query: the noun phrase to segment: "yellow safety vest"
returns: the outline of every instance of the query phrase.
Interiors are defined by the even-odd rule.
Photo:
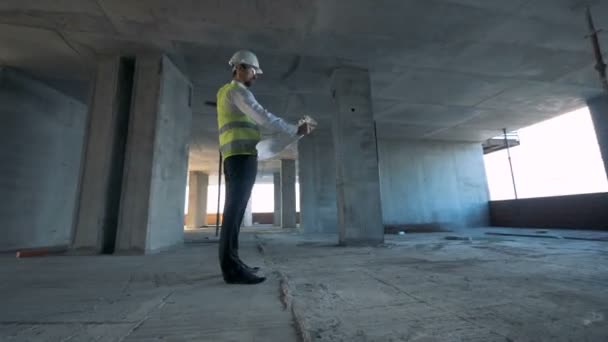
[[[260,141],[261,137],[260,131],[257,124],[245,114],[237,110],[233,110],[227,96],[230,90],[240,86],[232,81],[220,88],[217,94],[217,105],[220,151],[224,159],[234,155],[257,155],[256,145]]]

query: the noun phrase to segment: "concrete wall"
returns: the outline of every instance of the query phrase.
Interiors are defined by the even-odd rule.
[[[491,226],[533,228],[556,228],[585,229],[608,230],[608,193],[593,193],[576,195],[534,198],[513,200],[495,201],[490,202]]]
[[[13,70],[0,69],[0,192],[2,196],[0,204],[0,250],[9,250],[31,247],[69,245],[71,228],[74,211],[84,133],[86,110],[85,105],[51,88],[40,82]]]
[[[462,143],[431,141],[412,141],[379,140],[379,147],[381,191],[383,219],[385,224],[436,224],[448,228],[487,226],[489,218],[488,207],[489,195],[481,145],[476,143]]]

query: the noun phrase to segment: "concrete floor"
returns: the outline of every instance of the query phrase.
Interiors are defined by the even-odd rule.
[[[261,341],[297,341],[291,315],[285,312],[279,298],[279,280],[271,274],[269,280],[258,286],[226,286],[223,282],[217,260],[217,243],[198,243],[187,243],[185,247],[175,251],[149,256],[108,256],[86,257],[66,256],[20,259],[7,255],[0,256],[0,341],[105,341]],[[262,258],[252,240],[253,235],[245,236],[241,254],[252,264],[262,265]]]
[[[597,242],[539,238],[489,236],[481,229],[466,232],[398,235],[387,236],[385,245],[378,248],[335,247],[330,239],[320,236],[306,239],[293,235],[265,235],[263,242],[267,259],[285,276],[293,310],[308,340],[317,341],[608,341],[608,241]],[[573,232],[560,232],[575,237],[607,236],[608,234]],[[510,230],[517,233],[528,231]]]
[[[241,253],[250,264],[263,266],[270,280],[259,286],[227,286],[222,283],[216,260],[217,244],[206,241],[208,231],[188,232],[186,246],[178,250],[150,256],[53,257],[20,259],[7,255],[0,256],[0,341],[7,341],[424,341],[608,341],[608,241],[593,241],[485,235],[489,230],[387,236],[385,245],[377,247],[338,247],[334,245],[335,237],[326,235],[304,237],[289,231],[247,229],[244,233]],[[608,237],[607,233],[559,232],[572,237]]]

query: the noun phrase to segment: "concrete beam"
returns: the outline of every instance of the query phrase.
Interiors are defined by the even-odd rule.
[[[336,168],[338,228],[340,244],[368,244],[373,245],[383,242],[384,233],[381,210],[378,162],[378,157],[372,107],[370,78],[368,70],[349,68],[342,68],[334,71],[332,77],[332,95],[338,107],[332,123]]]
[[[117,250],[124,252],[146,253],[168,248],[183,242],[183,225],[184,199],[186,183],[191,122],[192,118],[191,101],[191,83],[171,62],[166,56],[156,55],[137,56],[132,112],[129,124],[123,186],[118,227]]]
[[[186,226],[189,228],[199,228],[207,224],[207,202],[209,178],[207,174],[197,171],[192,171],[189,176],[188,212],[186,220]]]

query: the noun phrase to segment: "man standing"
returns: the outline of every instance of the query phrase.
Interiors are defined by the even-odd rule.
[[[263,108],[248,89],[262,72],[256,55],[249,51],[242,50],[235,53],[229,61],[232,71],[232,81],[220,88],[217,94],[217,105],[220,151],[223,157],[226,183],[226,195],[219,249],[219,256],[223,277],[226,283],[239,284],[255,284],[263,282],[265,278],[254,274],[259,269],[250,267],[241,261],[238,254],[238,237],[242,221],[257,174],[257,151],[256,146],[261,137],[259,126],[275,131],[294,136],[307,134],[310,130],[306,123],[299,126],[290,124]]]

